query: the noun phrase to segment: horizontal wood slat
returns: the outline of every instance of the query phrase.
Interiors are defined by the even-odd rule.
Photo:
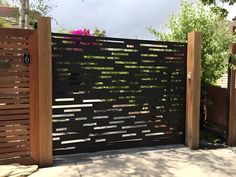
[[[14,131],[23,130],[29,130],[29,126],[27,125],[21,125],[15,126],[10,125],[6,126],[2,126],[4,127],[0,126],[0,130],[1,132],[4,131],[12,130],[12,131],[16,130]]]
[[[15,135],[13,136],[12,134],[11,136],[5,137],[0,137],[0,143],[11,142],[16,142],[27,141],[25,137],[26,136]]]
[[[16,50],[9,48],[1,49],[0,47],[0,53],[4,55],[20,55],[24,56],[22,55],[28,51],[25,49],[19,49],[21,50],[17,49]]]
[[[3,60],[10,60],[15,61],[19,60],[23,62],[22,60],[22,56],[20,55],[16,56],[10,55],[5,55],[0,53],[0,59]]]
[[[0,144],[0,148],[12,147],[16,147],[15,146],[17,147],[20,146],[24,146],[28,145],[28,142],[26,141],[22,141],[18,142],[8,142],[2,143]]]
[[[17,92],[13,93],[9,94],[11,93],[0,93],[0,99],[5,99],[8,98],[6,99],[11,98],[15,99],[26,98],[26,100],[29,96],[29,93],[18,93]]]
[[[21,157],[24,156],[28,156],[29,155],[29,151],[22,151],[20,152],[9,152],[4,154],[0,154],[0,158],[2,159],[11,158],[15,156]]]
[[[13,121],[0,121],[0,126],[5,125],[25,125],[29,124],[29,120],[15,120]]]
[[[34,30],[14,29],[6,29],[0,28],[0,164],[12,162],[22,162],[26,163],[26,158],[30,162],[29,137],[29,128],[30,130],[29,121],[29,66],[24,63],[24,54],[28,52],[29,44],[28,39],[32,34]]]
[[[0,106],[0,110],[11,109],[16,109],[25,108],[29,108],[29,104],[16,104],[14,105],[2,105]]]
[[[17,109],[15,110],[0,110],[0,114],[1,116],[4,115],[18,115],[25,114],[29,114],[29,109]]]
[[[12,153],[23,152],[27,152],[29,149],[29,147],[25,146],[26,147],[21,147],[7,148],[1,148],[0,150],[0,154],[7,153]]]
[[[29,88],[7,88],[9,89],[5,88],[0,88],[0,92],[29,92]]]
[[[28,38],[32,35],[33,31],[34,30],[23,29],[25,30],[20,29],[8,28],[0,28],[0,32],[1,36],[5,37],[6,38]]]
[[[14,37],[10,38],[6,38],[6,36],[0,36],[0,44],[11,44],[9,43],[13,44],[22,45],[20,44],[27,45],[28,43],[28,39],[26,38],[20,38]]]
[[[37,164],[37,162],[33,160],[30,156],[31,155],[26,155],[28,156],[21,157],[17,157],[6,159],[4,159],[0,161],[0,165],[10,164],[14,163],[18,163],[24,165],[28,165]]]
[[[20,72],[25,71],[29,71],[29,68],[27,66],[19,65],[12,65],[8,67],[4,67],[0,69],[0,72],[4,72],[8,71],[6,72],[11,71],[9,72],[13,71],[17,71]],[[22,57],[23,59],[23,56]]]
[[[14,99],[1,99],[1,102],[4,103],[29,103],[29,99],[16,99],[12,98]]]
[[[6,116],[0,116],[0,121],[9,120],[28,120],[29,119],[29,115],[8,115]]]
[[[3,44],[5,43],[0,43],[0,48],[4,48],[2,49],[6,48],[15,49],[28,49],[28,45],[24,44],[15,43],[9,44],[10,43],[5,44],[7,43]]]
[[[29,87],[29,83],[25,82],[26,83],[22,82],[22,83],[13,82],[11,83],[5,83],[1,85],[0,84],[0,88],[12,88],[13,86],[13,88],[17,87],[24,88],[26,87],[27,89]]]
[[[0,73],[0,78],[8,76],[12,76],[17,77],[27,76],[28,78],[29,74],[28,72],[21,72],[17,71],[19,72],[14,72]]]

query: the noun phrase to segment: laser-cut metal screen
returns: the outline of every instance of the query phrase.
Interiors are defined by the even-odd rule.
[[[81,152],[88,152],[109,149],[124,148],[146,146],[153,146],[163,144],[184,143],[185,112],[186,59],[187,49],[187,43],[181,43],[150,41],[97,37],[79,36],[53,33],[52,38],[53,60],[53,147],[54,155]]]

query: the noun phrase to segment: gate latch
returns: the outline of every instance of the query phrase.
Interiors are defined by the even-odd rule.
[[[191,72],[188,72],[187,76],[188,80],[191,80],[192,75]]]
[[[29,64],[30,62],[30,54],[29,53],[25,53],[24,56],[24,62],[25,64]]]

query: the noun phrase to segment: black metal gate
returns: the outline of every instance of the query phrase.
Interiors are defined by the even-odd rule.
[[[53,62],[53,147],[54,155],[81,152],[88,152],[109,149],[148,146],[165,144],[184,143],[185,116],[185,96],[186,74],[186,65],[187,43],[181,43],[150,41],[96,37],[80,36],[52,33]]]

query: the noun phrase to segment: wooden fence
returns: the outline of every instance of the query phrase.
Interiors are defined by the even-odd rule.
[[[36,163],[42,166],[48,166],[52,164],[52,74],[51,27],[49,18],[40,18],[38,22],[38,30],[10,29],[0,29],[0,119],[0,163],[4,164],[12,162],[18,162],[26,164],[32,163]],[[199,145],[199,126],[200,92],[201,40],[201,34],[198,32],[191,32],[188,37],[186,80],[186,117],[185,140],[187,146],[193,149],[197,149]],[[30,54],[30,63],[24,63],[24,54]]]
[[[211,87],[207,87],[207,99],[209,99],[209,101],[212,101],[212,105],[208,105],[206,121],[210,123],[213,123],[221,127],[226,133],[227,140],[227,144],[231,146],[235,146],[236,144],[236,89],[236,71],[234,67],[230,68],[229,69],[228,74],[223,75],[223,77],[218,80],[217,84],[224,88]],[[229,24],[230,29],[230,33],[235,34],[236,32],[236,22],[234,21]],[[232,54],[235,55],[236,53],[236,44],[230,44],[228,54]],[[234,60],[229,62],[232,63],[230,64],[236,65],[236,61]]]
[[[206,105],[206,119],[205,121],[210,124],[215,125],[220,129],[222,130],[226,130],[227,126],[227,117],[228,111],[227,107],[228,97],[228,91],[226,88],[222,88],[218,86],[214,86],[211,85],[207,86],[206,91],[207,92],[206,97],[207,102]]]
[[[30,36],[32,35],[33,31],[29,30],[5,29],[1,29],[0,32],[0,163],[4,163],[13,161],[16,162],[20,159],[27,161],[30,156],[30,142],[29,144],[30,136],[30,112],[29,101],[30,97],[29,92],[29,66],[24,63],[24,54],[29,52],[29,46],[28,41]],[[17,157],[13,160],[12,157]]]
[[[51,29],[50,20],[47,18],[41,18],[38,23],[39,26],[37,30],[13,29],[0,29],[0,164],[19,162],[25,164],[37,163],[42,166],[46,166],[52,164],[52,160],[51,115],[51,81],[52,83],[51,74]],[[28,54],[30,55],[30,62],[26,59]]]

